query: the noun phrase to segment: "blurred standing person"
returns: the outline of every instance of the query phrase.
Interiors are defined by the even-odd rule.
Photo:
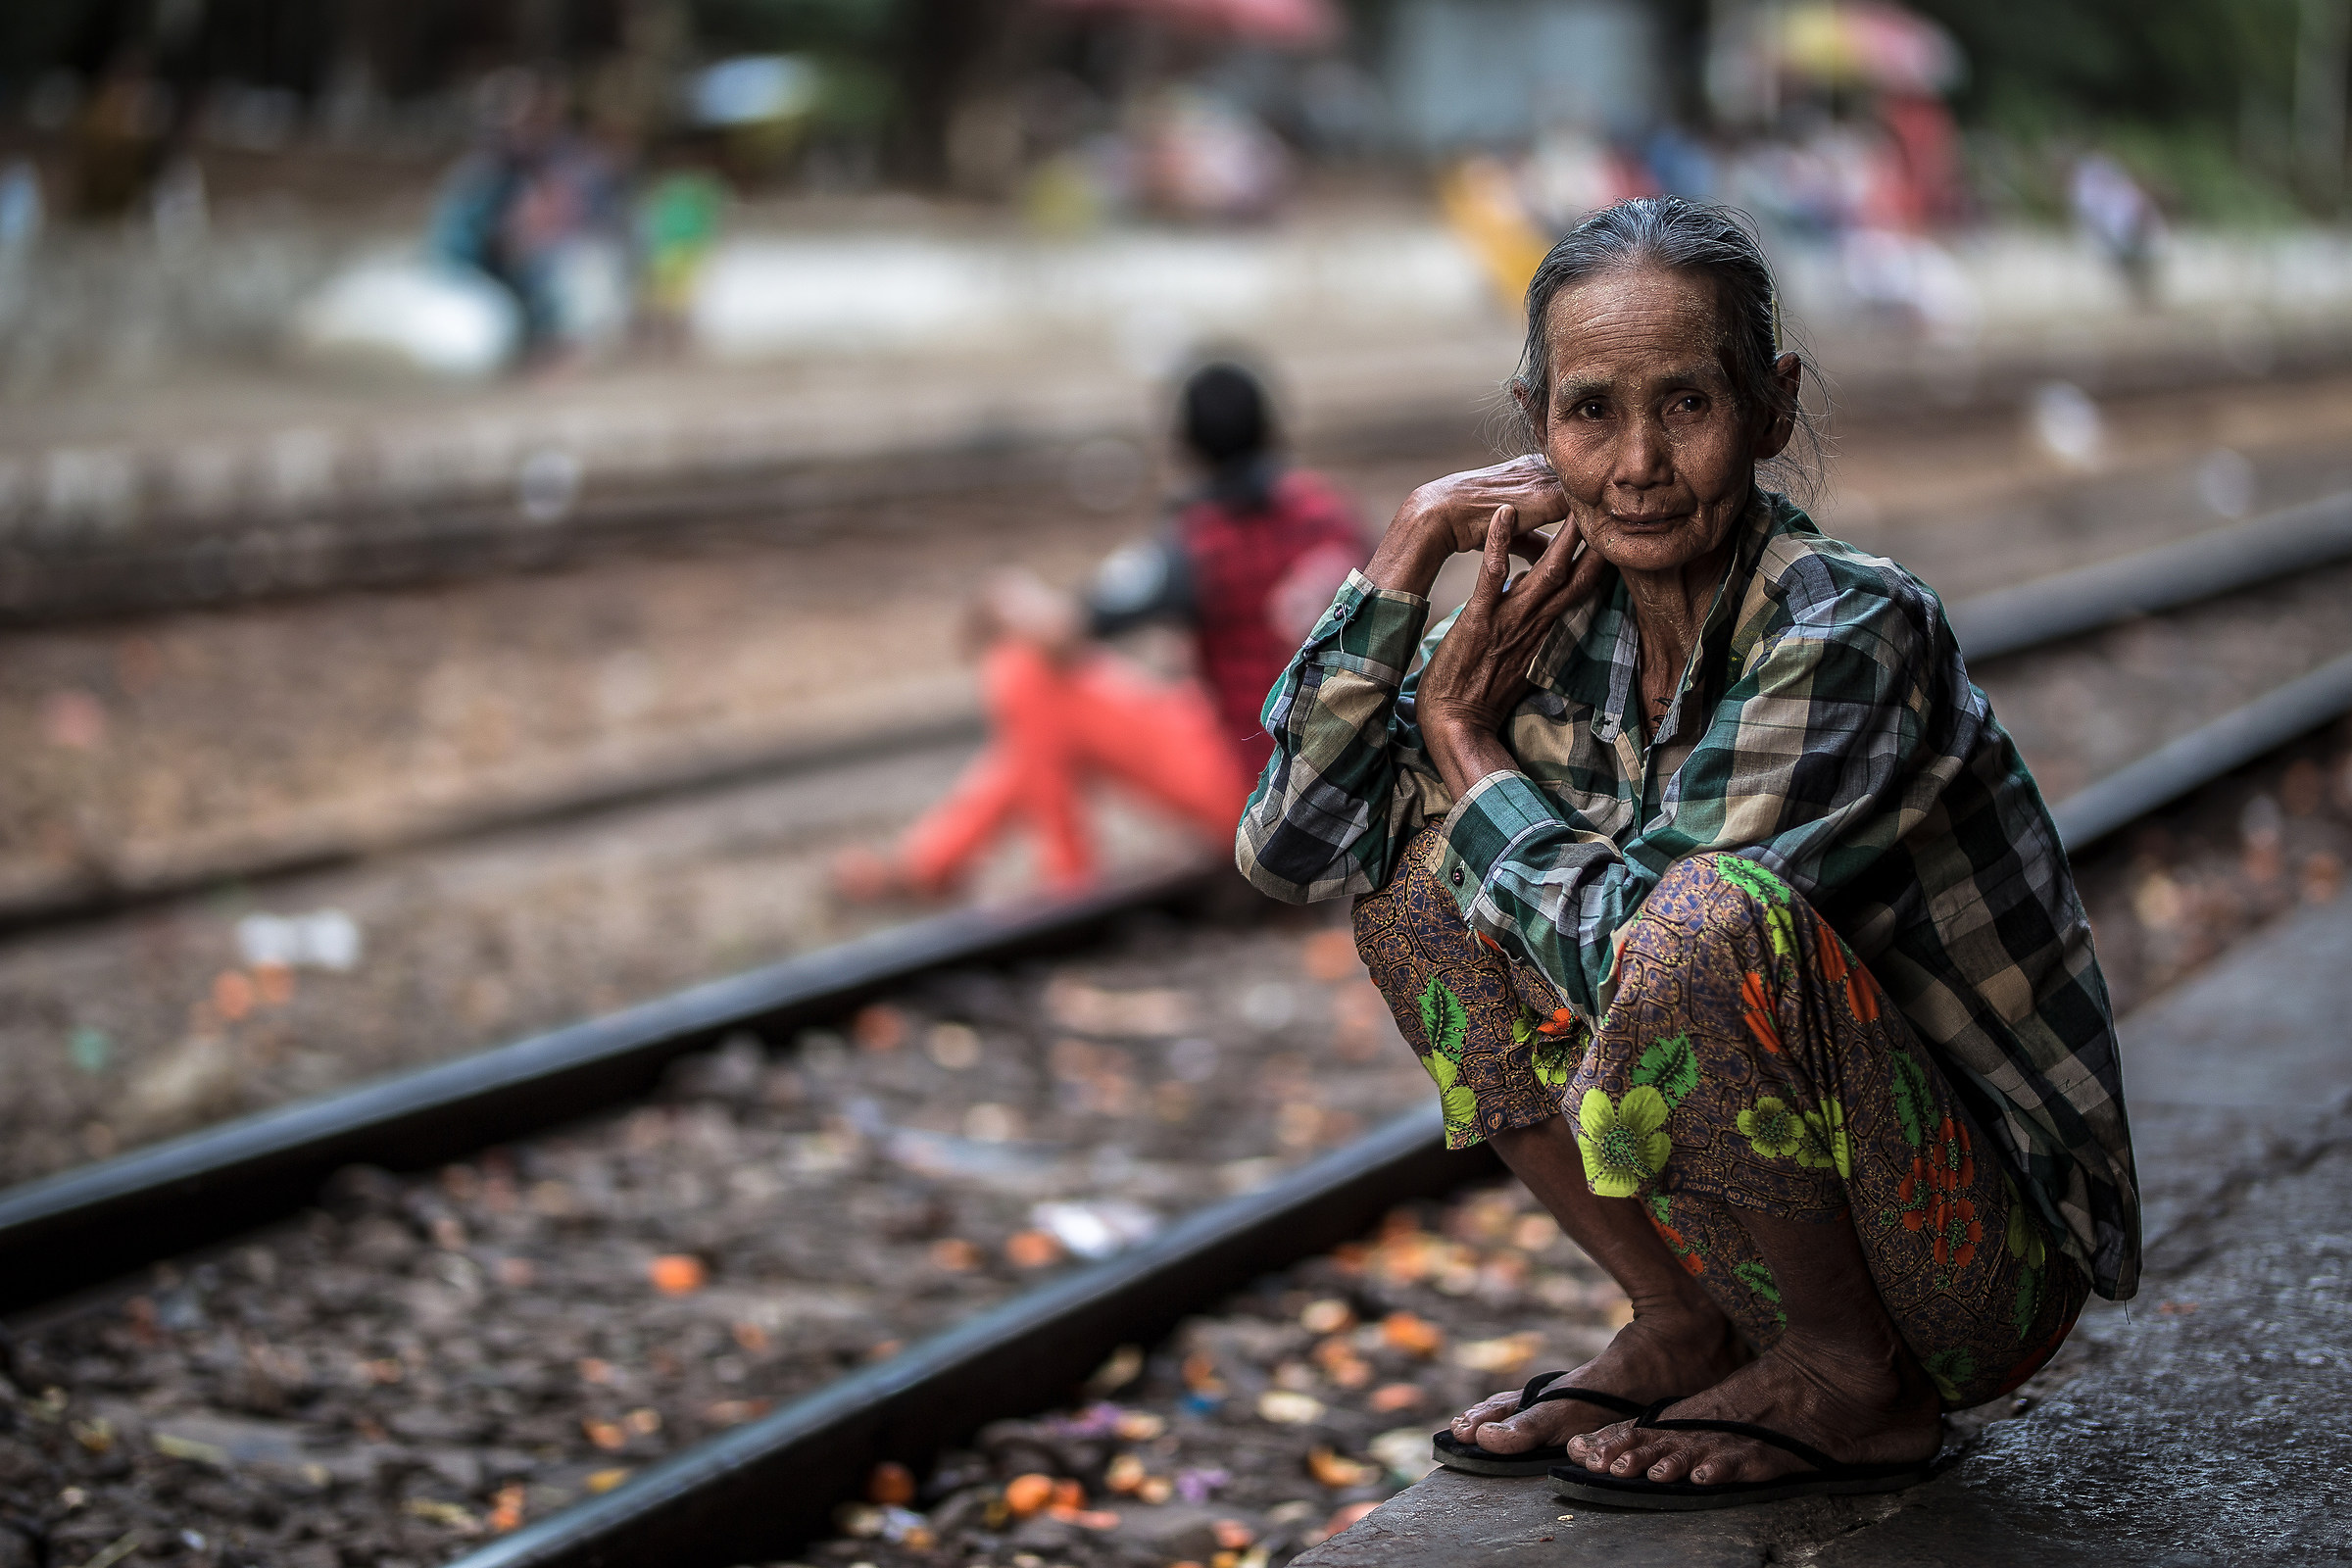
[[[611,342],[625,329],[628,318],[628,216],[622,172],[612,154],[569,124],[564,93],[527,72],[513,71],[491,77],[482,88],[485,130],[481,145],[451,171],[433,214],[428,247],[437,257],[477,269],[507,287],[522,306],[526,353],[561,362]]]
[[[2075,218],[2123,275],[2135,303],[2145,309],[2155,305],[2155,252],[2162,235],[2162,222],[2153,201],[2118,161],[2103,152],[2091,152],[2077,161],[2069,189]]]
[[[1039,833],[1047,881],[1060,889],[1082,886],[1095,874],[1096,853],[1082,790],[1098,777],[1124,785],[1212,844],[1232,834],[1255,775],[1274,750],[1259,716],[1268,692],[1337,588],[1369,555],[1353,512],[1328,480],[1280,460],[1267,397],[1256,379],[1237,365],[1210,364],[1188,379],[1180,403],[1180,441],[1206,476],[1158,537],[1113,554],[1081,603],[1016,568],[996,575],[979,593],[972,615],[992,742],[956,786],[885,854],[852,850],[835,862],[836,883],[848,897],[946,896],[1017,816]],[[1164,680],[1102,645],[1102,640],[1154,620],[1190,629],[1198,678]]]

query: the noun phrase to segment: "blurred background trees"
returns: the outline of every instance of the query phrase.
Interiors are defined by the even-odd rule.
[[[1784,0],[1328,0],[1341,16],[1327,42],[1302,54],[1256,47],[1244,26],[1218,27],[1206,0],[1142,4],[980,0],[29,0],[0,10],[0,119],[38,130],[108,116],[159,144],[197,133],[229,147],[268,152],[303,140],[448,150],[466,134],[466,91],[489,71],[518,65],[564,74],[587,115],[636,137],[693,135],[680,74],[735,57],[788,57],[808,65],[784,133],[733,149],[739,178],[944,188],[963,171],[980,180],[1008,144],[1004,104],[1025,89],[1027,119],[1085,118],[1087,95],[1110,101],[1169,75],[1210,81],[1310,155],[1429,154],[1433,137],[1409,101],[1432,53],[1496,29],[1551,28],[1568,56],[1591,54],[1592,90],[1641,91],[1645,115],[1706,128],[1708,39],[1755,13],[1789,12]],[[1967,64],[1951,93],[1984,200],[2027,217],[2063,212],[2067,156],[2093,143],[2113,150],[2181,218],[2227,222],[2335,215],[2342,203],[2347,0],[1918,0],[1915,9],[1949,31]],[[85,195],[103,211],[141,173],[127,155]],[[1638,33],[1647,82],[1626,82],[1609,31]],[[1466,103],[1466,136],[1501,139]],[[1283,12],[1268,0],[1236,0],[1233,16]]]

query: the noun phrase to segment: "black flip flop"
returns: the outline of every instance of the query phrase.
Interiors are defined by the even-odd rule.
[[[1433,1434],[1434,1457],[1445,1466],[1471,1473],[1494,1476],[1532,1476],[1544,1474],[1568,1457],[1565,1445],[1551,1445],[1513,1453],[1497,1453],[1456,1439],[1448,1429]],[[1576,1399],[1627,1416],[1641,1416],[1645,1407],[1634,1400],[1606,1393],[1563,1386],[1537,1393],[1544,1384],[1568,1376],[1566,1370],[1538,1373],[1523,1389],[1519,1408],[1520,1412],[1546,1401]]]
[[[1675,1399],[1657,1401],[1638,1418],[1637,1425],[1647,1429],[1719,1432],[1745,1438],[1783,1449],[1814,1468],[1766,1481],[1701,1485],[1686,1481],[1667,1483],[1639,1478],[1619,1478],[1572,1464],[1549,1471],[1555,1494],[1566,1500],[1631,1509],[1690,1511],[1737,1506],[1803,1496],[1854,1494],[1899,1491],[1930,1477],[1935,1459],[1889,1464],[1850,1464],[1838,1461],[1808,1445],[1766,1428],[1735,1420],[1660,1418]]]

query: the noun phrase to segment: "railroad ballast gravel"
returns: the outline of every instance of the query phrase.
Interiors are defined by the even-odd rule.
[[[1141,916],[1090,956],[1022,970],[945,973],[771,1056],[746,1036],[683,1064],[660,1101],[417,1177],[347,1170],[311,1213],[220,1252],[156,1270],[141,1291],[24,1331],[9,1345],[0,1427],[0,1552],[13,1530],[46,1541],[48,1563],[73,1568],[137,1531],[143,1559],[389,1568],[445,1561],[495,1531],[615,1485],[632,1470],[940,1330],[1087,1255],[1105,1255],[1168,1218],[1254,1186],[1422,1100],[1428,1087],[1340,928],[1306,918],[1217,928]]]
[[[1184,1324],[1160,1347],[1124,1348],[1097,1376],[1094,1401],[1036,1419],[996,1422],[967,1449],[947,1454],[923,1483],[893,1463],[876,1469],[865,1499],[848,1499],[835,1515],[843,1534],[805,1549],[800,1561],[822,1568],[935,1568],[944,1563],[1080,1568],[1267,1568],[1325,1538],[1431,1469],[1430,1435],[1462,1406],[1545,1368],[1575,1366],[1597,1352],[1632,1312],[1621,1291],[1570,1242],[1515,1180],[1395,1210],[1373,1236],[1286,1269]]]

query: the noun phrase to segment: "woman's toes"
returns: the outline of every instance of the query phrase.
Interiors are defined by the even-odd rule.
[[[1670,1448],[1651,1461],[1645,1473],[1647,1478],[1654,1482],[1668,1483],[1680,1481],[1687,1477],[1696,1479],[1690,1453],[1679,1448]]]
[[[1517,1407],[1517,1391],[1509,1391],[1490,1397],[1466,1409],[1451,1421],[1450,1428],[1457,1440],[1467,1443],[1477,1442],[1476,1434],[1482,1427],[1508,1419]]]
[[[1740,1461],[1720,1456],[1709,1456],[1690,1466],[1689,1470],[1689,1480],[1699,1485],[1724,1485],[1743,1479]]]
[[[1661,1451],[1657,1446],[1648,1444],[1630,1444],[1623,1446],[1606,1466],[1608,1473],[1621,1477],[1633,1477],[1641,1474],[1661,1457]]]
[[[1605,1470],[1630,1438],[1631,1426],[1622,1422],[1569,1439],[1566,1445],[1570,1457],[1590,1469],[1597,1471]]]
[[[1542,1445],[1542,1439],[1532,1428],[1532,1424],[1523,1426],[1520,1417],[1514,1415],[1500,1420],[1492,1420],[1477,1428],[1475,1440],[1480,1446],[1496,1453],[1516,1453]]]

